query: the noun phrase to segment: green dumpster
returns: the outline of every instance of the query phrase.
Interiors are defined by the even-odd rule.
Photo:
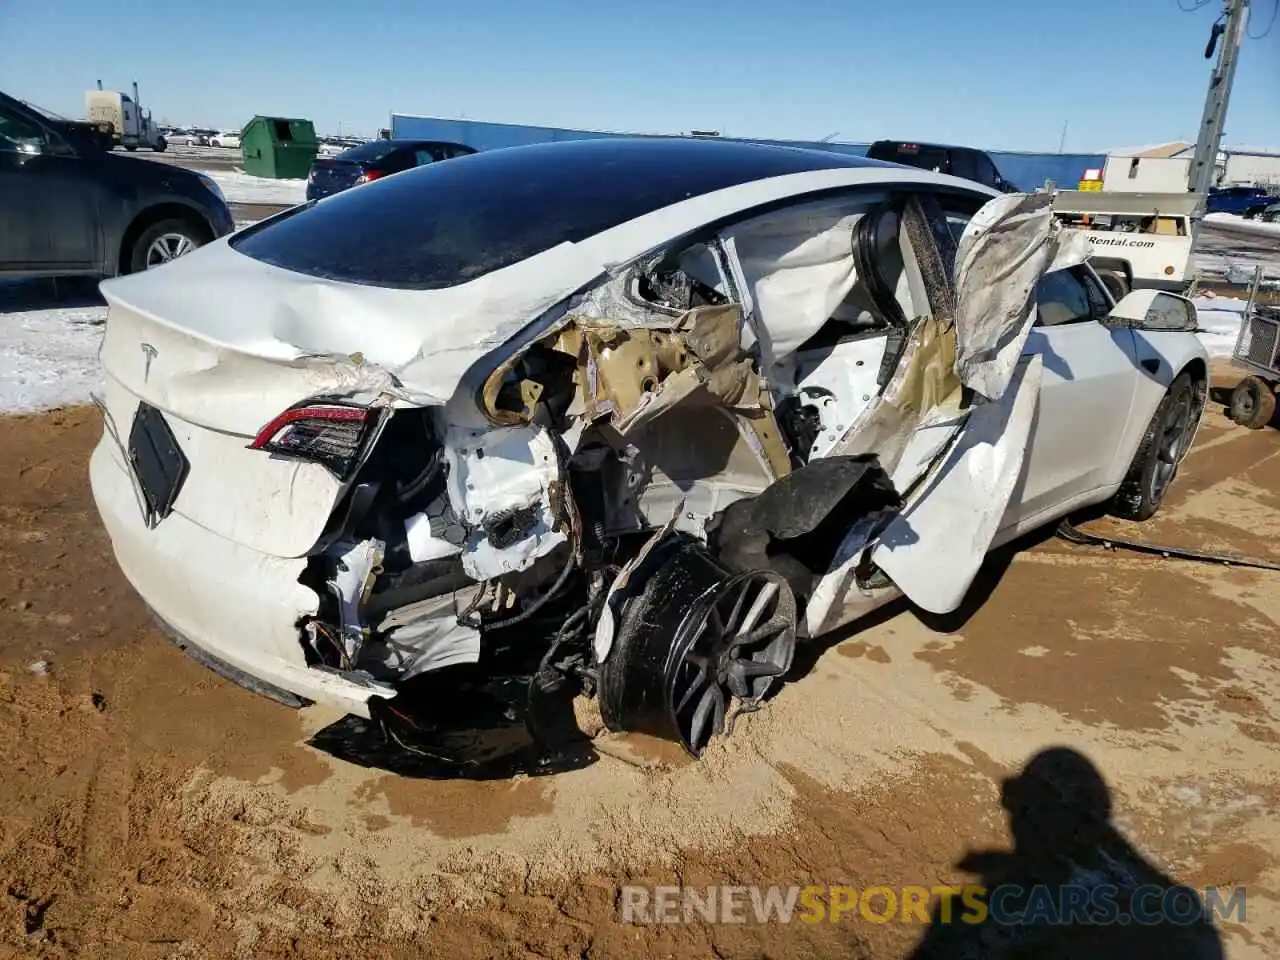
[[[260,177],[282,179],[305,179],[318,152],[318,143],[312,121],[304,119],[256,116],[242,129],[242,153],[245,172]]]

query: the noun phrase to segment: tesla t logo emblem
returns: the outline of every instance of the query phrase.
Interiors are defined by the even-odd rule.
[[[149,375],[152,363],[158,352],[154,346],[148,343],[141,343],[140,348],[145,358],[144,379],[144,383],[149,379]]]

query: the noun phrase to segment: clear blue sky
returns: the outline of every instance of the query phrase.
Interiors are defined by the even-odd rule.
[[[107,89],[127,90],[135,78],[155,118],[190,125],[237,127],[255,113],[310,117],[322,132],[357,131],[368,135],[387,123],[390,112],[648,132],[712,128],[731,135],[859,141],[894,136],[960,142],[995,149],[1056,150],[1064,121],[1068,152],[1195,138],[1210,66],[1202,51],[1221,0],[1192,13],[1180,12],[1177,0],[1083,0],[1073,3],[1014,0],[734,0],[581,0],[443,0],[431,4],[380,0],[174,0],[149,4],[132,0],[0,0],[0,89],[73,117],[83,117],[83,92],[101,79]],[[1280,22],[1266,37],[1245,43],[1227,126],[1226,143],[1280,146]],[[1280,0],[1254,0],[1251,30],[1261,34]]]

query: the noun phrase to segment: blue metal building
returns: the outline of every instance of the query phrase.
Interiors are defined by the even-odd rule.
[[[398,138],[432,139],[463,143],[481,151],[549,142],[635,135],[625,133],[448,119],[393,113],[391,120],[392,137]],[[1104,155],[1084,154],[1051,154],[1026,152],[988,151],[991,157],[1005,178],[1022,190],[1039,188],[1047,179],[1073,189],[1086,169],[1103,167]],[[767,143],[828,151],[858,156],[864,155],[870,144],[817,141],[793,141],[750,138],[749,142]]]

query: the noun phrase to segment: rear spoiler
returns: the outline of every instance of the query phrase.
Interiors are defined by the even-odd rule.
[[[1153,216],[1174,217],[1182,216],[1197,218],[1203,215],[1204,195],[1193,193],[1157,193],[1101,191],[1058,190],[1051,205],[1054,212],[1099,215],[1114,214],[1127,215],[1140,214]]]

